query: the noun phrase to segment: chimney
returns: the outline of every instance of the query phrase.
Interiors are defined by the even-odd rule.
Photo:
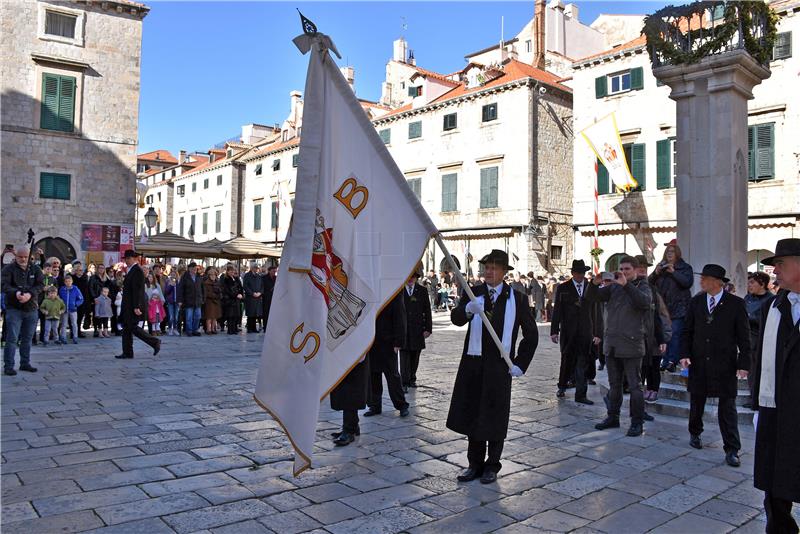
[[[180,150],[179,154],[178,163],[178,164],[182,164],[186,161],[186,157],[187,153],[186,150]]]
[[[579,7],[575,4],[572,3],[565,6],[565,14],[567,18],[571,18],[577,22],[579,17]]]
[[[209,151],[209,163],[214,163],[216,158],[216,155],[213,151]]]
[[[561,0],[551,0],[550,7],[553,15],[551,20],[555,21],[551,30],[551,46],[550,50],[554,51],[561,54],[566,55],[566,20],[564,6]]]
[[[545,65],[545,0],[536,0],[535,4],[533,42],[534,48],[533,66],[544,71]]]
[[[345,78],[351,89],[355,93],[354,84],[354,67],[350,66],[341,67],[340,70]]]
[[[401,37],[393,42],[393,60],[399,62],[404,63],[406,62],[408,46],[407,43],[403,37]]]

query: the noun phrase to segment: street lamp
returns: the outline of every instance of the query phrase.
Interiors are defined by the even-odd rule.
[[[146,225],[148,229],[148,236],[151,237],[152,235],[152,229],[156,226],[158,218],[157,214],[152,205],[145,214],[144,217]]]

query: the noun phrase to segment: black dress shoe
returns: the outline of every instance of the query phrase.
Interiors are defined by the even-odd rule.
[[[626,434],[629,437],[635,437],[643,435],[643,425],[640,423],[632,423],[628,430]]]
[[[131,355],[127,355],[122,354],[114,356],[117,359],[131,359],[135,358]]]
[[[701,440],[699,435],[691,435],[689,445],[690,443],[690,446],[696,449],[702,449],[703,447]]]
[[[4,374],[9,376],[13,376],[17,375],[17,371],[16,371],[12,368],[7,368],[5,369],[4,370]]]
[[[342,432],[337,438],[332,441],[337,446],[347,446],[355,440],[355,436],[353,434],[346,432]]]
[[[468,482],[473,480],[482,476],[482,471],[477,468],[471,466],[456,477],[459,482]]]
[[[24,371],[33,373],[37,372],[37,368],[34,367],[30,365],[22,365],[19,367],[20,371]]]
[[[408,416],[410,412],[408,407],[406,407],[400,410],[400,417],[406,417]]]
[[[576,398],[574,402],[579,403],[587,405],[592,405],[595,403],[594,402],[585,397],[583,398]]]
[[[646,412],[645,412],[643,416],[643,420],[649,422],[650,422],[654,421],[654,417]]]
[[[565,397],[565,389],[563,388],[558,388],[556,395],[558,398],[562,398]]]
[[[738,455],[736,451],[729,451],[726,455],[725,461],[729,466],[736,467],[740,467],[741,463]]]
[[[497,473],[493,471],[488,470],[483,473],[480,479],[480,484],[489,484],[497,481]]]
[[[607,416],[602,422],[595,425],[595,429],[599,430],[603,430],[611,428],[619,428],[620,426],[618,417]]]
[[[161,349],[161,341],[159,340],[157,340],[155,345],[153,349],[153,356],[157,356]]]
[[[374,416],[379,415],[383,412],[379,410],[378,409],[377,411],[370,408],[362,415],[365,417],[370,417]]]
[[[340,431],[331,433],[331,438],[336,439],[345,431],[341,430]],[[361,427],[357,428],[354,434],[355,436],[359,436],[360,434],[360,428]]]

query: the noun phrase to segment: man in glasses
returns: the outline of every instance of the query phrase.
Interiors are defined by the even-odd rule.
[[[2,269],[2,290],[5,295],[7,340],[4,349],[4,375],[13,376],[18,373],[14,370],[16,351],[18,343],[20,351],[20,370],[31,372],[38,370],[30,365],[30,351],[32,340],[38,320],[38,297],[43,288],[44,274],[38,266],[30,262],[30,248],[26,246],[20,246],[15,249],[15,261]]]

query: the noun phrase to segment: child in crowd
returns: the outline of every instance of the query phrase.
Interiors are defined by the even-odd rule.
[[[150,327],[154,335],[158,336],[162,335],[160,327],[160,323],[166,315],[160,292],[153,291],[149,296],[148,311]]]
[[[113,314],[112,309],[112,302],[109,296],[109,288],[104,286],[101,290],[101,294],[95,300],[94,314],[95,328],[99,330],[99,336],[108,338],[110,336],[108,332],[108,323]]]
[[[46,297],[42,302],[40,306],[40,311],[44,318],[44,329],[42,335],[42,345],[47,346],[49,341],[51,332],[54,332],[56,337],[55,344],[60,345],[61,341],[58,337],[59,322],[63,313],[65,312],[66,306],[64,302],[58,295],[58,289],[54,286],[50,285],[45,288]]]
[[[165,288],[165,300],[168,317],[168,322],[167,335],[180,335],[177,328],[178,318],[178,308],[176,300],[177,294],[177,282],[175,272],[171,270],[167,278]]]
[[[69,274],[64,275],[64,286],[59,289],[59,296],[64,303],[66,308],[64,313],[61,315],[60,328],[60,340],[63,344],[67,343],[66,331],[68,322],[72,330],[72,338],[73,344],[77,344],[79,330],[77,318],[78,308],[84,303],[84,298],[81,292],[77,287],[73,285],[73,277]]]

